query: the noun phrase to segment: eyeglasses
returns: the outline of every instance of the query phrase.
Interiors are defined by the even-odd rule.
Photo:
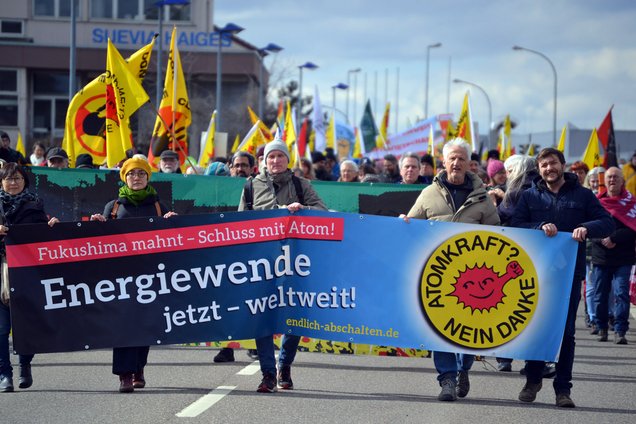
[[[11,177],[3,179],[3,181],[6,181],[10,183],[19,183],[24,181],[24,178],[22,177]]]
[[[137,177],[138,178],[144,178],[148,176],[146,172],[141,171],[139,172],[130,172],[125,175],[128,177],[133,178]]]

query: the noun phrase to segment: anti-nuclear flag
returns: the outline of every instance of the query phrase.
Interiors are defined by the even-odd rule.
[[[18,129],[18,132],[16,146],[15,150],[21,153],[24,158],[27,158],[26,152],[21,133]]]
[[[565,144],[567,131],[567,123],[563,128],[561,134],[559,142],[557,148],[560,152],[564,153],[565,148]]]
[[[617,149],[614,131],[612,113],[613,106],[612,106],[598,129],[598,137],[605,151],[603,166],[607,169],[610,167],[618,167],[617,153]]]
[[[331,148],[335,150],[336,142],[336,131],[335,116],[335,112],[332,112],[329,121],[328,126],[325,133],[326,144],[326,148]]]
[[[390,112],[390,102],[386,104],[384,114],[380,125],[379,132],[376,139],[376,147],[380,149],[385,149],[387,144],[388,136],[388,131]]]
[[[200,153],[199,162],[199,166],[206,167],[208,163],[214,156],[215,127],[216,115],[216,109],[212,114],[208,127],[206,135],[206,141],[204,147]]]
[[[177,28],[173,27],[170,49],[162,99],[159,109],[159,115],[156,120],[152,137],[148,158],[152,166],[156,168],[158,163],[158,157],[163,150],[170,149],[178,153],[181,165],[184,165],[187,155],[187,130],[191,123],[191,113],[187,91],[179,53],[177,46]],[[177,144],[173,143],[173,136],[177,139]]]
[[[512,155],[512,148],[511,127],[511,123],[509,114],[506,116],[504,121],[503,132],[504,137],[503,138],[504,148],[502,152],[500,152],[502,162],[508,158]]]
[[[64,138],[62,146],[69,156],[71,164],[75,164],[75,158],[80,154],[87,153],[92,155],[94,163],[101,164],[106,162],[106,73],[103,73],[85,86],[75,95],[69,104],[66,117]],[[140,49],[127,59],[127,65],[130,71],[141,84],[147,71],[150,61],[152,51],[156,37],[155,35],[150,43]]]
[[[132,140],[128,120],[136,110],[150,99],[138,79],[131,72],[123,58],[109,39],[108,43],[106,75],[106,138],[107,164],[109,168],[114,167],[117,163],[126,158],[126,150],[132,146]]]
[[[236,151],[245,151],[256,157],[256,153],[258,149],[261,145],[266,144],[266,142],[259,125],[261,121],[257,121],[252,127],[238,146],[237,145]]]
[[[260,122],[259,124],[259,128],[260,128],[263,135],[267,141],[271,141],[274,137],[271,131],[261,120],[251,108],[249,105],[247,107],[250,118],[252,125],[257,124],[255,123]]]
[[[601,166],[602,164],[600,157],[599,141],[596,129],[595,127],[592,132],[586,148],[581,161],[587,165],[590,170],[598,166]]]
[[[475,145],[473,131],[472,117],[470,112],[469,99],[469,92],[467,91],[465,95],[461,111],[456,128],[456,137],[462,138],[468,142],[472,147],[472,150],[475,151]]]
[[[370,153],[376,146],[376,139],[378,136],[378,130],[375,123],[371,109],[370,100],[368,100],[366,104],[360,124],[360,128],[365,151]]]

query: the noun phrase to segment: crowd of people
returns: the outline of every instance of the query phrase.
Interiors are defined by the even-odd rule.
[[[292,213],[304,209],[327,210],[327,206],[312,187],[311,180],[334,181],[350,183],[422,184],[423,189],[411,209],[400,216],[407,224],[412,218],[536,229],[551,238],[559,232],[569,232],[579,244],[566,321],[558,363],[548,364],[538,361],[527,361],[522,371],[527,381],[517,397],[524,402],[533,402],[545,378],[553,376],[556,406],[575,407],[571,396],[576,314],[582,292],[585,298],[586,322],[599,341],[606,342],[612,329],[614,344],[627,345],[626,333],[629,327],[629,284],[635,262],[636,225],[631,212],[636,206],[636,153],[622,170],[617,167],[588,169],[582,161],[566,166],[564,155],[554,148],[545,148],[534,158],[516,154],[501,162],[498,151],[490,151],[484,164],[463,139],[452,139],[443,146],[442,162],[427,154],[404,153],[399,159],[389,153],[380,161],[343,159],[340,163],[332,150],[311,153],[311,160],[303,157],[296,168],[290,169],[290,152],[282,140],[276,139],[261,148],[255,156],[241,150],[228,158],[216,157],[204,168],[191,164],[184,173],[246,178],[238,211],[285,208]],[[69,166],[69,155],[59,147],[47,149],[37,142],[28,160],[11,148],[8,135],[2,131],[0,149],[0,181],[0,237],[5,236],[11,224],[47,222],[52,226],[59,221],[46,215],[41,201],[30,191],[24,165],[64,168]],[[163,205],[149,182],[153,170],[145,156],[132,153],[119,165],[122,184],[115,199],[106,205],[103,212],[92,214],[91,221],[151,216],[169,218],[176,214]],[[251,357],[259,360],[263,378],[256,391],[265,393],[293,389],[291,370],[300,338],[296,335],[284,335],[277,362],[271,335],[256,339],[257,349],[248,351]],[[448,352],[433,352],[433,358],[441,391],[439,401],[451,401],[467,396],[470,390],[469,372],[475,358],[471,355]],[[113,349],[113,372],[120,380],[119,392],[127,393],[146,386],[144,368],[147,362],[149,346]],[[14,391],[8,340],[10,327],[7,272],[2,272],[2,303],[0,307],[0,392]],[[182,173],[178,153],[166,149],[159,156],[158,173]],[[33,382],[30,365],[33,355],[20,355],[19,388],[28,388]],[[75,158],[75,168],[96,168],[92,156],[84,154]],[[234,349],[222,348],[214,358],[215,362],[234,362]],[[499,371],[511,371],[511,358],[497,358]],[[0,253],[5,271],[4,244],[0,239]]]

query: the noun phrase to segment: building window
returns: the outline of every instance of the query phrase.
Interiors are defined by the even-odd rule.
[[[91,9],[91,18],[112,19],[113,15],[114,6],[113,5],[113,0],[92,0],[90,5]]]
[[[18,106],[17,83],[17,70],[0,69],[0,127],[17,127],[18,123]]]
[[[40,17],[70,17],[71,13],[71,0],[33,0],[33,7],[34,15]],[[75,0],[76,16],[80,16],[79,9],[79,0]]]
[[[137,20],[156,21],[158,18],[158,11],[157,0],[91,0],[90,5],[90,14],[91,18],[104,19],[114,19]],[[190,4],[186,5],[171,5],[163,6],[163,16],[165,21],[191,21]]]
[[[5,36],[23,36],[23,22],[19,20],[15,20],[1,19],[0,22],[0,35]]]

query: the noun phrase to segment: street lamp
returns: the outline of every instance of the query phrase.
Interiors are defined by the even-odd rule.
[[[302,106],[302,81],[303,69],[313,70],[318,68],[318,65],[311,62],[306,62],[305,64],[298,66],[299,70],[299,99],[298,106],[296,112],[296,125],[298,128],[295,128],[297,135],[298,133],[298,129],[300,125],[301,125],[300,118]]]
[[[522,50],[530,52],[540,56],[548,62],[552,69],[554,77],[554,95],[553,126],[553,141],[555,147],[557,144],[557,129],[556,125],[557,117],[557,74],[555,66],[552,62],[547,56],[540,52],[530,49],[515,45],[512,50]]]
[[[346,96],[346,118],[348,122],[349,120],[349,88],[351,87],[350,78],[351,73],[356,74],[362,70],[359,68],[354,68],[356,69],[348,70],[347,73],[347,87],[348,85]],[[354,89],[354,97],[355,95],[355,87]]]
[[[230,41],[231,44],[231,37],[241,32],[244,28],[241,27],[232,23],[229,23],[223,27],[216,30],[219,34],[217,56],[217,69],[216,92],[216,132],[221,132],[221,100],[222,92],[221,94],[222,70],[222,45],[223,39],[226,34],[229,35]]]
[[[263,119],[263,109],[264,97],[265,97],[263,80],[264,64],[264,59],[270,52],[275,53],[280,52],[283,48],[273,43],[269,43],[268,45],[262,48],[257,50],[260,56],[261,60],[261,64],[259,74],[259,86],[258,109],[258,115],[260,119]]]
[[[343,83],[339,83],[336,85],[332,86],[332,106],[333,112],[335,115],[336,107],[336,89],[344,90],[348,89],[348,85]]]
[[[429,82],[429,71],[430,53],[430,49],[433,48],[437,48],[442,46],[442,43],[438,42],[439,43],[432,44],[427,46],[426,65],[426,77],[425,100],[425,119],[429,118],[428,117],[428,104]]]
[[[187,0],[163,0],[155,2],[155,6],[158,7],[158,28],[159,38],[157,58],[157,73],[156,96],[156,107],[159,109],[163,93],[162,68],[162,49],[164,36],[163,33],[163,10],[165,5],[180,5],[185,6],[191,2]]]
[[[489,148],[493,148],[492,139],[492,107],[490,99],[488,95],[484,89],[478,85],[474,83],[459,79],[454,79],[453,82],[456,83],[463,83],[472,86],[476,88],[483,93],[486,98],[488,105],[489,114],[488,115],[488,130],[489,130],[488,134]]]

